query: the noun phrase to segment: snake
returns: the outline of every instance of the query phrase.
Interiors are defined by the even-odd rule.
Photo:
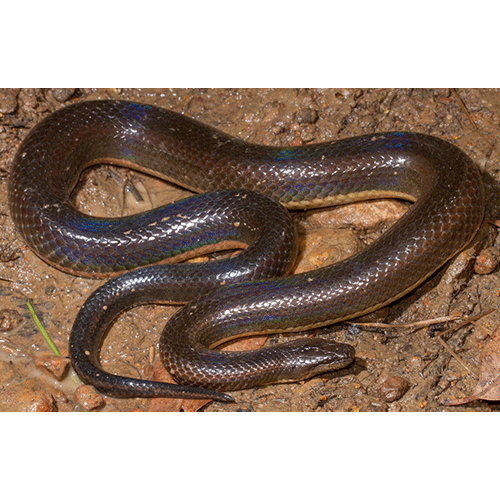
[[[275,383],[301,380],[348,366],[356,358],[353,346],[322,336],[311,336],[243,352],[227,352],[217,347],[240,336],[274,333],[304,332],[360,316],[387,305],[409,293],[469,244],[483,221],[486,200],[480,171],[466,153],[446,140],[416,132],[382,132],[325,142],[286,147],[250,143],[171,110],[119,99],[76,102],[53,112],[30,131],[17,151],[9,174],[8,195],[10,214],[19,233],[35,254],[56,268],[74,275],[109,279],[86,299],[74,322],[69,339],[69,353],[73,367],[82,381],[114,397],[169,397],[233,401],[226,392]],[[293,273],[297,252],[297,233],[289,211],[343,204],[379,198],[397,198],[412,202],[407,212],[381,236],[357,254],[332,265],[302,273]],[[78,210],[70,197],[84,169],[102,163],[135,169],[187,188],[195,194],[176,203],[126,217],[93,217]],[[159,353],[162,363],[178,384],[123,376],[106,371],[99,360],[103,340],[118,315],[128,308],[153,302],[184,304],[168,321],[159,339]],[[226,258],[215,258],[205,262],[194,262],[189,258],[225,249]]]

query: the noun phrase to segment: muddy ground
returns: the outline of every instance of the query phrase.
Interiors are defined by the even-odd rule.
[[[82,99],[126,99],[159,105],[188,115],[241,138],[258,143],[285,146],[332,140],[368,133],[396,130],[425,132],[448,140],[465,150],[483,170],[487,191],[488,220],[497,219],[498,195],[495,182],[500,176],[499,136],[500,92],[495,89],[413,89],[24,89],[2,89],[0,98],[0,411],[81,411],[180,410],[183,402],[104,398],[83,388],[71,369],[60,381],[40,366],[50,350],[26,308],[28,299],[64,357],[67,353],[68,338],[72,323],[85,298],[103,281],[71,277],[45,264],[28,249],[15,230],[8,212],[6,192],[10,166],[17,148],[30,129],[53,110]],[[498,241],[494,226],[486,223],[473,245],[408,297],[363,321],[410,323],[455,314],[471,317],[493,309],[492,313],[439,338],[452,323],[409,329],[377,328],[339,324],[327,334],[356,346],[356,362],[344,370],[301,383],[277,385],[232,393],[235,404],[207,403],[202,411],[491,411],[499,408],[495,402],[477,402],[457,407],[442,406],[443,401],[470,395],[478,380],[481,350],[500,321],[497,309],[500,292],[500,275],[495,271]],[[406,210],[405,202],[380,201],[294,215],[301,235],[301,253],[298,271],[314,268],[348,256],[373,240]],[[83,211],[96,215],[117,215],[136,212],[187,196],[191,193],[142,174],[104,165],[85,173],[75,193],[75,202]],[[124,313],[110,331],[102,350],[102,362],[107,370],[137,377],[152,378],[157,362],[156,345],[164,323],[176,308],[150,304]],[[282,336],[274,336],[266,342],[286,341]],[[195,410],[197,406],[184,405],[182,410]],[[483,249],[478,267],[476,258]]]

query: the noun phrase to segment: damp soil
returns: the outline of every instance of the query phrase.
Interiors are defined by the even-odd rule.
[[[428,133],[453,142],[471,156],[483,171],[487,193],[487,220],[497,220],[500,157],[498,150],[500,111],[499,89],[203,89],[0,89],[0,411],[181,411],[497,411],[497,403],[481,401],[458,407],[442,406],[443,401],[470,395],[478,380],[481,349],[499,323],[500,277],[496,269],[500,243],[493,225],[486,223],[472,245],[409,296],[361,321],[386,324],[409,324],[455,314],[470,317],[492,310],[490,314],[441,336],[452,323],[406,328],[341,324],[314,334],[330,336],[356,347],[356,361],[348,368],[300,383],[274,385],[231,393],[236,403],[182,403],[104,397],[83,386],[73,372],[58,365],[28,311],[28,300],[64,358],[67,354],[68,337],[75,316],[86,299],[103,281],[72,277],[45,264],[28,249],[13,226],[7,207],[7,182],[12,161],[19,144],[33,126],[55,109],[86,99],[124,99],[153,104],[183,113],[238,137],[258,143],[284,146],[334,140],[361,134],[398,130]],[[373,241],[408,208],[404,202],[383,200],[336,208],[293,213],[301,236],[301,252],[296,271],[308,270],[347,257]],[[136,172],[105,165],[85,171],[73,197],[78,207],[87,214],[113,216],[138,212],[191,195],[188,191]],[[151,304],[122,313],[109,333],[102,348],[102,364],[108,371],[149,379],[159,372],[157,344],[161,330],[176,308]],[[250,346],[287,341],[284,335],[255,340]]]

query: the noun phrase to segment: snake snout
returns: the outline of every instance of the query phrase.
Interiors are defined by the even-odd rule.
[[[313,338],[297,344],[296,359],[293,369],[295,380],[310,378],[318,374],[340,369],[345,367],[352,363],[355,357],[355,350],[352,346],[325,339],[317,338]]]

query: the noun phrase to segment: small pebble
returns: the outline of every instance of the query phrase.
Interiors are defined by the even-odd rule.
[[[409,382],[403,378],[398,376],[394,376],[386,379],[382,384],[379,391],[382,398],[387,402],[392,402],[397,400],[401,398],[408,390],[410,386]]]
[[[62,380],[66,374],[70,363],[69,359],[65,357],[53,355],[40,355],[35,361],[35,366],[40,369],[46,372],[58,380]]]
[[[12,114],[17,108],[17,91],[13,89],[0,89],[0,114]]]
[[[80,404],[84,409],[88,411],[100,409],[105,403],[103,398],[92,386],[86,385],[80,385],[77,389],[75,393],[75,403]]]
[[[72,97],[75,92],[76,88],[55,88],[51,89],[52,96],[59,102],[63,103],[67,101],[68,99]]]
[[[423,360],[420,356],[413,356],[407,361],[408,371],[412,370],[417,372],[421,371],[425,364]]]
[[[313,124],[318,120],[318,112],[315,110],[310,108],[306,108],[298,112],[296,116],[297,123],[302,124],[300,123]]]
[[[474,268],[475,273],[485,275],[483,274],[488,274],[494,271],[498,265],[500,261],[500,251],[494,247],[489,247],[481,251],[478,256],[475,263]]]
[[[6,332],[14,329],[18,324],[22,322],[23,319],[19,312],[13,309],[2,309],[0,312],[0,331]]]

